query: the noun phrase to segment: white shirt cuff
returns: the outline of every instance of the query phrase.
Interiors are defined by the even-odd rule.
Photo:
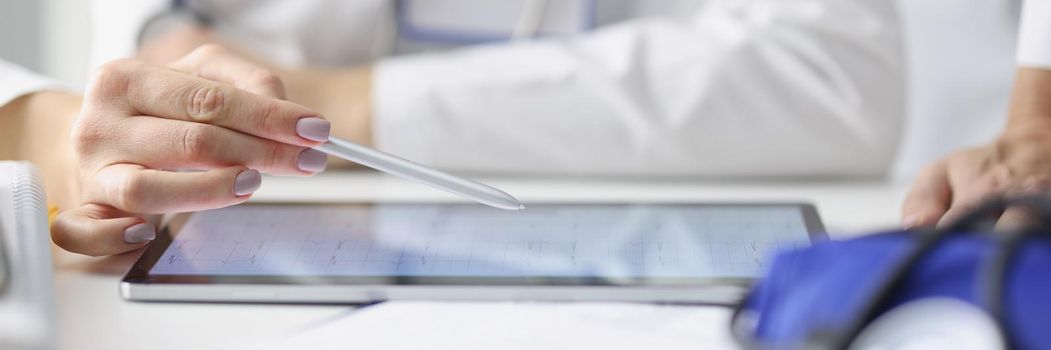
[[[55,90],[68,91],[69,87],[57,81],[36,74],[26,69],[0,59],[0,107],[23,95],[34,92],[46,90]]]
[[[1023,8],[1019,36],[1017,59],[1020,66],[1025,66],[1051,69],[1051,0],[1027,0]]]

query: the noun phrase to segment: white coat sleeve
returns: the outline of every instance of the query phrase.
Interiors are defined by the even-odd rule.
[[[1028,0],[1024,3],[1020,27],[1017,59],[1019,65],[1038,68],[1051,69],[1051,0]]]
[[[434,166],[462,171],[586,175],[778,176],[826,175],[833,176],[881,175],[887,171],[897,148],[903,114],[903,84],[897,13],[892,0],[761,0],[715,2],[681,18],[646,18],[613,25],[579,37],[473,48],[443,53],[388,59],[375,68],[373,138],[381,149]]]
[[[51,79],[38,75],[23,68],[6,61],[0,60],[0,107],[23,95],[34,92],[46,90],[69,90],[68,86]]]

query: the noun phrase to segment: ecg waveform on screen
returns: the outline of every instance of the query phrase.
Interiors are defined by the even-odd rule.
[[[659,210],[642,208],[612,217],[609,211],[589,207],[550,209],[540,207],[517,213],[487,211],[482,215],[471,205],[441,211],[428,206],[399,205],[373,208],[370,214],[360,207],[305,207],[297,206],[235,207],[199,214],[189,221],[150,272],[154,274],[300,275],[497,276],[596,276],[619,277],[659,276],[678,277],[751,275],[760,271],[773,250],[807,245],[806,230],[797,208],[708,209],[684,206]]]

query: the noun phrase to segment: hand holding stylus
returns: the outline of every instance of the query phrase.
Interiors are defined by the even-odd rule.
[[[53,241],[66,250],[91,255],[111,255],[140,248],[156,237],[156,228],[146,220],[146,215],[214,209],[246,202],[261,185],[261,173],[305,176],[325,170],[327,152],[395,175],[411,179],[493,206],[506,209],[522,209],[520,202],[495,188],[441,172],[347,141],[329,138],[331,124],[314,110],[285,100],[283,83],[269,71],[213,45],[205,45],[168,67],[154,66],[132,60],[120,60],[105,64],[94,75],[72,129],[74,151],[80,167],[79,183],[82,188],[78,207],[65,209],[52,226]],[[170,169],[204,170],[193,172],[175,172]]]
[[[52,226],[52,237],[56,244],[70,251],[91,255],[117,254],[139,248],[156,237],[155,227],[146,221],[145,216],[151,214],[207,210],[246,202],[261,185],[261,173],[304,176],[325,170],[326,155],[312,148],[328,140],[330,124],[314,110],[284,100],[284,89],[279,79],[265,69],[214,46],[203,46],[181,60],[166,67],[149,65],[135,60],[118,60],[99,67],[90,83],[72,131],[74,151],[79,163],[81,194],[78,207],[66,209]],[[195,169],[199,172],[175,172],[168,169]]]

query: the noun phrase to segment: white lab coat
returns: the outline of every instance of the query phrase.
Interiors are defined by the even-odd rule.
[[[1017,58],[1019,65],[1023,66],[1047,69],[1051,69],[1051,0],[1025,0],[1023,7],[1019,33],[1019,41]]]
[[[897,14],[890,0],[768,0],[652,1],[598,0],[598,29],[573,35],[449,50],[447,45],[433,45],[438,51],[427,52],[428,46],[407,42],[396,29],[397,16],[390,1],[291,0],[287,1],[197,1],[193,6],[215,18],[216,31],[263,57],[294,66],[348,66],[376,60],[373,131],[379,148],[428,164],[452,169],[503,172],[622,175],[875,175],[885,173],[896,150],[903,117],[903,70]],[[443,3],[444,8],[470,13],[489,0],[426,0]],[[464,18],[490,17],[494,10]]]
[[[196,1],[194,7],[214,17],[216,30],[259,55],[291,65],[350,65],[378,57],[374,86],[374,139],[378,148],[437,167],[467,171],[607,175],[759,176],[782,175],[875,175],[885,173],[896,151],[903,117],[903,71],[896,11],[890,0],[626,1],[598,2],[598,12],[610,13],[596,30],[575,35],[423,53],[394,56],[404,40],[391,29],[394,19],[389,1],[312,0],[256,2]],[[484,2],[489,0],[427,0],[449,2],[449,6]]]
[[[348,66],[375,61],[373,101],[373,140],[379,148],[419,162],[448,169],[495,172],[663,176],[872,176],[886,172],[897,148],[904,114],[904,72],[897,14],[891,0],[725,0],[597,1],[596,28],[583,33],[507,43],[503,42],[427,52],[426,45],[408,44],[391,0],[315,0],[257,1],[191,0],[191,7],[213,18],[216,32],[265,58],[290,65]],[[473,6],[490,0],[423,0],[428,2],[443,1],[471,15]],[[491,13],[474,14],[465,20],[487,18]]]
[[[69,87],[55,80],[41,76],[26,69],[3,60],[0,60],[0,107],[21,96],[29,93],[46,90],[63,91],[69,91]]]

